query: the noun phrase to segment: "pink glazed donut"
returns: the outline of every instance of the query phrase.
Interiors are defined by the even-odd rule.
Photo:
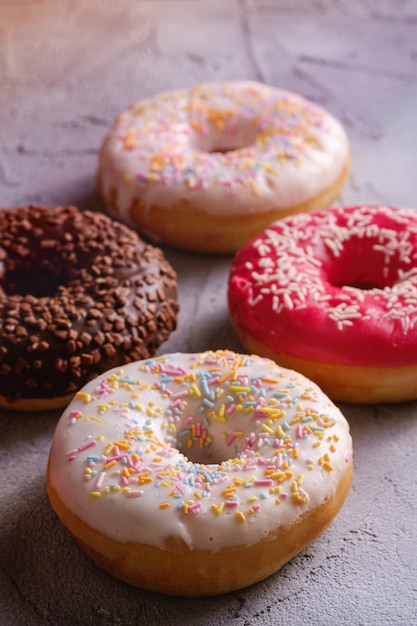
[[[248,351],[273,358],[278,364],[298,370],[316,382],[332,399],[358,403],[398,402],[417,398],[417,211],[410,209],[401,209],[383,206],[357,206],[324,210],[293,216],[274,223],[237,253],[231,269],[228,294],[230,314],[237,334]]]

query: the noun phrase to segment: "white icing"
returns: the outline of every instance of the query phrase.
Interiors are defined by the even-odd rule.
[[[301,375],[284,369],[267,359],[219,351],[199,354],[174,354],[134,363],[112,370],[92,381],[78,394],[58,422],[50,455],[50,481],[65,506],[89,525],[115,540],[139,542],[163,548],[165,539],[178,536],[192,549],[218,550],[225,546],[256,542],[272,530],[293,524],[295,520],[333,496],[353,454],[348,424],[338,408],[311,382]]]
[[[344,130],[338,121],[326,111],[298,95],[254,82],[239,81],[228,83],[205,83],[189,89],[168,92],[136,103],[118,117],[101,148],[99,169],[102,193],[109,206],[112,189],[117,191],[117,214],[125,221],[130,222],[129,213],[133,200],[140,199],[142,211],[151,210],[153,206],[169,209],[187,200],[197,209],[213,215],[227,213],[232,215],[291,208],[310,200],[333,185],[340,176],[349,159],[348,141]]]

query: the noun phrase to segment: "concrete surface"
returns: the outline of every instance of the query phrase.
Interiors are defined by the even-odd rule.
[[[139,97],[205,80],[256,79],[296,91],[328,107],[346,126],[352,146],[353,170],[342,198],[342,203],[371,202],[417,207],[417,2],[413,0],[154,0],[60,0],[0,0],[0,205],[6,207],[35,202],[76,204],[83,208],[104,209],[94,185],[97,150],[110,123],[127,104]],[[416,488],[417,402],[398,406],[342,407],[351,424],[355,453],[355,477],[347,503],[329,530],[279,572],[254,587],[222,597],[200,600],[169,598],[131,588],[99,571],[81,552],[59,524],[47,501],[44,478],[46,461],[58,413],[27,415],[0,413],[0,624],[9,626],[55,624],[150,625],[335,625],[409,625],[417,623],[417,539]],[[178,272],[181,309],[178,329],[161,351],[193,351],[221,347],[241,349],[228,320],[225,296],[230,257],[213,258],[165,250]]]

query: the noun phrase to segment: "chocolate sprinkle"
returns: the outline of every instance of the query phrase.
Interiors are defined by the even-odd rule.
[[[82,212],[72,206],[51,208],[33,205],[27,207],[0,210],[0,231],[2,235],[0,246],[0,396],[6,398],[12,408],[15,401],[21,399],[49,399],[63,397],[75,392],[97,375],[113,367],[152,356],[175,328],[178,305],[176,297],[176,274],[160,249],[144,242],[134,231],[102,214],[88,211]]]

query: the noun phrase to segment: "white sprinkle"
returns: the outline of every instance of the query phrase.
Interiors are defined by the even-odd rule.
[[[294,307],[294,305],[290,295],[288,292],[284,292],[283,297],[283,301],[285,306],[289,309],[293,309]]]

